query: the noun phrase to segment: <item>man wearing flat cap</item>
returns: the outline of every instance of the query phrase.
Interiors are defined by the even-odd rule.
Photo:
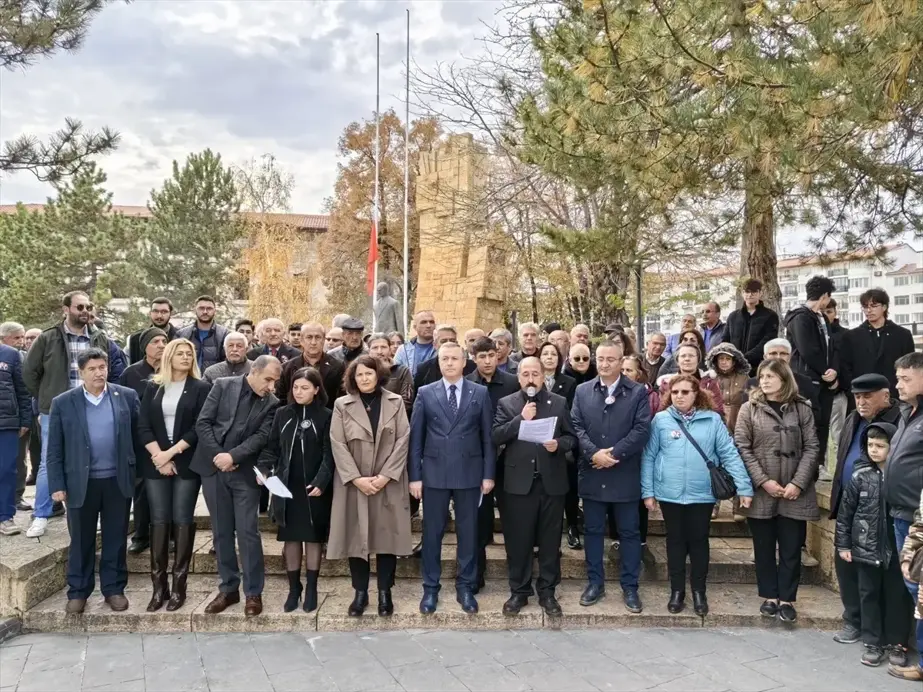
[[[347,365],[360,355],[368,352],[367,346],[363,341],[364,323],[358,318],[350,317],[341,324],[343,339],[343,344],[340,346],[329,351],[328,355],[341,361]]]
[[[830,519],[836,519],[843,492],[851,479],[854,466],[862,452],[862,442],[865,432],[872,423],[886,423],[897,426],[900,418],[900,412],[896,401],[891,399],[889,379],[881,374],[871,373],[854,378],[851,383],[851,394],[854,398],[855,408],[846,418],[837,444],[837,458],[830,498]],[[833,638],[842,643],[853,643],[861,638],[858,578],[855,565],[842,559],[837,552],[834,558],[841,598],[844,608],[844,626]]]

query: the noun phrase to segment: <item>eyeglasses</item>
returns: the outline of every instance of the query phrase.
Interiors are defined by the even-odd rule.
[[[572,361],[577,362],[587,362],[591,359],[590,358],[589,356],[576,356],[571,358]]]
[[[685,390],[671,390],[671,394],[674,396],[684,396],[689,395],[695,393],[690,388]]]
[[[73,306],[75,310],[79,312],[92,310],[95,306],[92,304],[81,304]]]

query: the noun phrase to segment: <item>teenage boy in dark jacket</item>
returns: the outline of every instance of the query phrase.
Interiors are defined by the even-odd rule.
[[[866,666],[879,666],[888,655],[893,666],[907,665],[906,640],[911,621],[912,607],[902,579],[893,523],[890,519],[883,487],[883,470],[896,426],[879,422],[870,425],[863,437],[863,450],[844,493],[837,518],[835,544],[841,559],[856,564],[860,601],[861,634],[865,649],[861,661]]]
[[[740,309],[732,311],[727,318],[727,331],[726,340],[743,352],[751,366],[751,376],[755,376],[757,368],[764,357],[764,346],[771,340],[779,337],[779,317],[776,312],[764,306],[762,302],[762,283],[756,279],[750,279],[744,283],[742,290],[744,303]]]

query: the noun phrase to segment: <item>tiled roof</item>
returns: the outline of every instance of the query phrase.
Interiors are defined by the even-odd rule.
[[[920,267],[914,263],[906,264],[897,269],[886,273],[890,276],[892,275],[913,274],[918,273],[921,271]]]
[[[287,213],[272,213],[262,214],[255,212],[242,212],[243,216],[257,220],[264,220],[269,223],[290,225],[301,230],[320,232],[326,232],[329,228],[330,217],[326,215]],[[112,210],[127,217],[150,218],[152,213],[146,206],[132,205],[113,205]],[[16,212],[17,205],[0,205],[0,214],[12,214]],[[44,208],[44,204],[22,204],[29,211],[40,211]]]

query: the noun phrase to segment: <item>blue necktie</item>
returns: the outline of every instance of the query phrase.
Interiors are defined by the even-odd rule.
[[[450,386],[448,392],[448,403],[453,417],[457,416],[458,411],[458,407],[456,397],[456,392],[457,388],[454,384]]]

